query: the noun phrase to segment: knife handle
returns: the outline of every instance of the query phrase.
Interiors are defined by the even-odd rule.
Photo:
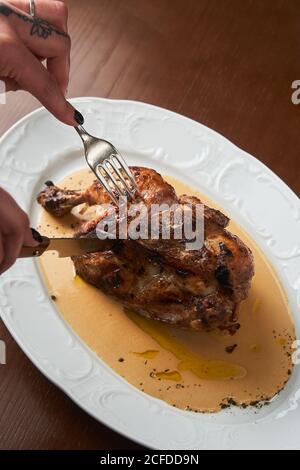
[[[50,243],[50,239],[48,237],[42,236],[41,235],[42,240],[39,245],[32,247],[27,246],[23,246],[19,255],[18,254],[18,258],[38,257],[42,255],[47,249]]]

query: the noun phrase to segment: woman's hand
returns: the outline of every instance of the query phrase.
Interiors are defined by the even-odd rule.
[[[83,123],[83,116],[71,106],[65,98],[69,78],[71,41],[67,33],[67,20],[68,14],[66,5],[62,1],[48,0],[35,0],[36,16],[32,17],[28,14],[29,6],[29,0],[10,0],[8,1],[0,1],[0,80],[5,82],[7,91],[22,89],[31,93],[55,116],[64,123],[75,126]],[[46,67],[41,63],[46,60]]]
[[[11,196],[4,190],[0,187],[0,274],[7,270],[15,261],[18,256],[23,245],[28,246],[35,246],[39,243],[32,237],[32,232],[29,226],[29,221],[27,216],[24,211],[20,208]]]

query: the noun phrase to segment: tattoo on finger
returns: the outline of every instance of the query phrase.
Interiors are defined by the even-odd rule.
[[[69,37],[67,33],[64,32],[57,29],[47,21],[37,17],[32,17],[14,10],[4,3],[0,3],[0,14],[7,17],[14,15],[26,23],[32,24],[31,25],[30,35],[32,36],[36,35],[41,38],[46,39],[54,33],[60,36]]]

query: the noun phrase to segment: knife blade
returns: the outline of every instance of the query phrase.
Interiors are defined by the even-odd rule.
[[[19,255],[18,258],[37,257],[41,256],[45,251],[56,251],[59,257],[65,258],[63,257],[77,256],[99,251],[102,251],[112,243],[108,240],[102,240],[98,238],[50,238],[43,236],[42,235],[40,244],[34,247],[23,246]]]

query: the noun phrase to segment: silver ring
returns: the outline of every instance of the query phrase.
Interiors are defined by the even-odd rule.
[[[29,0],[29,14],[33,17],[35,17],[35,1],[33,0]]]

